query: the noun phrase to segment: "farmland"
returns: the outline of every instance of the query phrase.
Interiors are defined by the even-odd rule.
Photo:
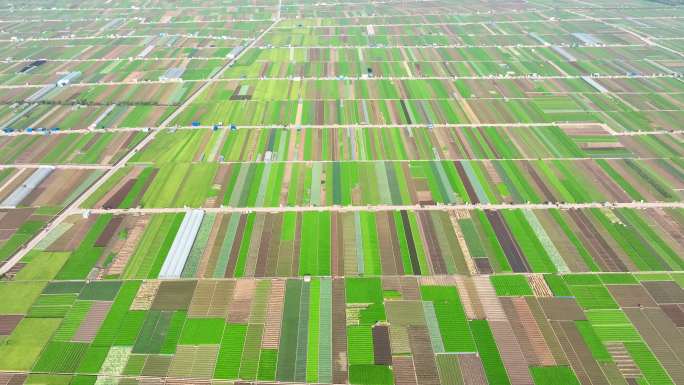
[[[351,276],[479,274],[522,272],[549,273],[643,271],[678,271],[684,268],[681,245],[676,242],[677,233],[671,225],[681,226],[681,209],[651,209],[640,212],[633,209],[586,209],[560,210],[553,208],[534,210],[477,210],[321,211],[270,213],[236,213],[207,212],[200,222],[195,240],[177,276],[189,278],[333,276]],[[54,267],[60,270],[56,279],[93,278],[158,278],[164,261],[170,257],[174,239],[179,238],[181,223],[190,214],[179,211],[135,216],[100,214],[87,218],[72,217],[66,223],[68,230],[41,245],[40,253],[67,253],[66,264],[55,262]]]
[[[166,0],[40,0],[0,5],[0,384],[109,385],[170,384],[531,385],[672,385],[684,383],[684,6],[649,0],[563,0],[426,1]]]
[[[0,345],[0,367],[6,369],[30,368],[42,374],[29,375],[28,381],[49,378],[91,383],[107,378],[130,382],[142,376],[226,380],[343,383],[394,383],[411,376],[421,383],[442,383],[477,376],[490,383],[510,384],[525,381],[544,384],[594,382],[621,375],[653,383],[678,383],[678,361],[682,338],[674,322],[682,322],[673,303],[682,301],[681,274],[656,276],[624,273],[591,275],[527,275],[423,277],[276,279],[166,280],[44,281],[20,316],[2,319],[14,329],[6,342],[18,339],[21,343]],[[25,329],[40,325],[41,333],[25,337]],[[24,379],[25,375],[15,373],[12,377]],[[515,369],[530,366],[530,372]],[[526,339],[536,337],[534,346]]]

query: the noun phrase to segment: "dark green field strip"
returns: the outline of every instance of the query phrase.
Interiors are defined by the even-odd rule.
[[[477,346],[488,381],[490,384],[507,385],[511,383],[507,375],[493,336],[486,320],[473,320],[470,323]]]
[[[618,159],[604,160],[494,161],[325,162],[297,163],[167,163],[151,172],[142,166],[132,166],[119,172],[85,202],[86,207],[103,208],[120,208],[139,207],[216,207],[222,205],[236,207],[321,206],[344,205],[422,205],[474,203],[529,203],[560,202],[575,203],[648,201],[665,202],[679,201],[684,173],[681,158],[648,160]]]
[[[532,289],[523,275],[500,275],[498,276],[492,276],[491,281],[498,296],[522,296],[533,295]]]
[[[184,278],[333,276],[382,275],[485,274],[515,272],[598,272],[677,271],[684,269],[681,245],[676,241],[683,218],[681,209],[592,209],[438,210],[351,212],[323,211],[272,213],[211,213],[206,215],[199,229],[212,237],[197,237],[182,268]],[[44,279],[82,279],[88,277],[153,279],[157,277],[175,239],[185,213],[146,215],[92,215],[88,220],[71,218],[77,222],[57,240],[30,254],[31,258],[16,275],[17,280]],[[495,282],[498,295],[524,295],[531,289],[503,277]],[[117,224],[111,237],[99,247],[92,244],[111,223]],[[103,286],[88,296],[105,300],[115,288]],[[74,249],[64,249],[62,244],[78,244]],[[78,234],[88,228],[84,239]]]
[[[77,341],[66,331],[86,327],[91,318],[79,308],[96,302],[88,298],[69,306],[66,313],[36,316],[28,313],[1,346],[0,367],[4,370],[31,370],[43,376],[138,376],[259,381],[291,381],[296,378],[329,378],[333,366],[345,372],[352,384],[392,384],[407,372],[424,380],[434,375],[436,384],[463,384],[463,378],[473,374],[473,365],[481,366],[489,384],[509,384],[521,375],[530,376],[536,385],[577,384],[589,377],[596,381],[627,376],[659,384],[675,384],[680,375],[672,360],[681,358],[676,345],[683,341],[677,330],[681,313],[672,312],[672,305],[684,305],[683,274],[629,274],[509,275],[507,279],[463,276],[415,278],[411,277],[280,279],[206,281],[173,281],[110,281],[120,287],[93,341]],[[51,282],[40,297],[67,295],[89,298],[93,291],[102,292],[98,282]],[[11,355],[30,340],[23,328],[39,320],[54,320],[56,331],[37,335],[31,341],[39,349],[19,361]],[[329,318],[336,312],[343,313],[343,356],[330,354],[340,349],[340,338],[331,338]],[[208,298],[204,289],[218,282],[237,288],[228,296]],[[345,300],[323,307],[333,284],[343,289]],[[189,300],[174,303],[174,310],[158,310],[162,302],[166,304],[179,289]],[[521,355],[515,359],[530,373],[512,372],[511,342]],[[571,292],[552,295],[546,290],[561,284]],[[518,335],[518,341],[501,334],[502,326]],[[652,333],[648,322],[657,322],[662,334]],[[619,368],[628,359],[636,370],[624,371]],[[606,371],[585,372],[586,366],[605,367]],[[581,362],[571,359],[575,351],[585,352]],[[283,301],[258,300],[274,294]],[[201,308],[213,315],[208,317],[195,313]],[[41,306],[45,301],[39,298],[32,307]],[[387,340],[378,337],[388,329]],[[441,371],[458,370],[458,375]]]

